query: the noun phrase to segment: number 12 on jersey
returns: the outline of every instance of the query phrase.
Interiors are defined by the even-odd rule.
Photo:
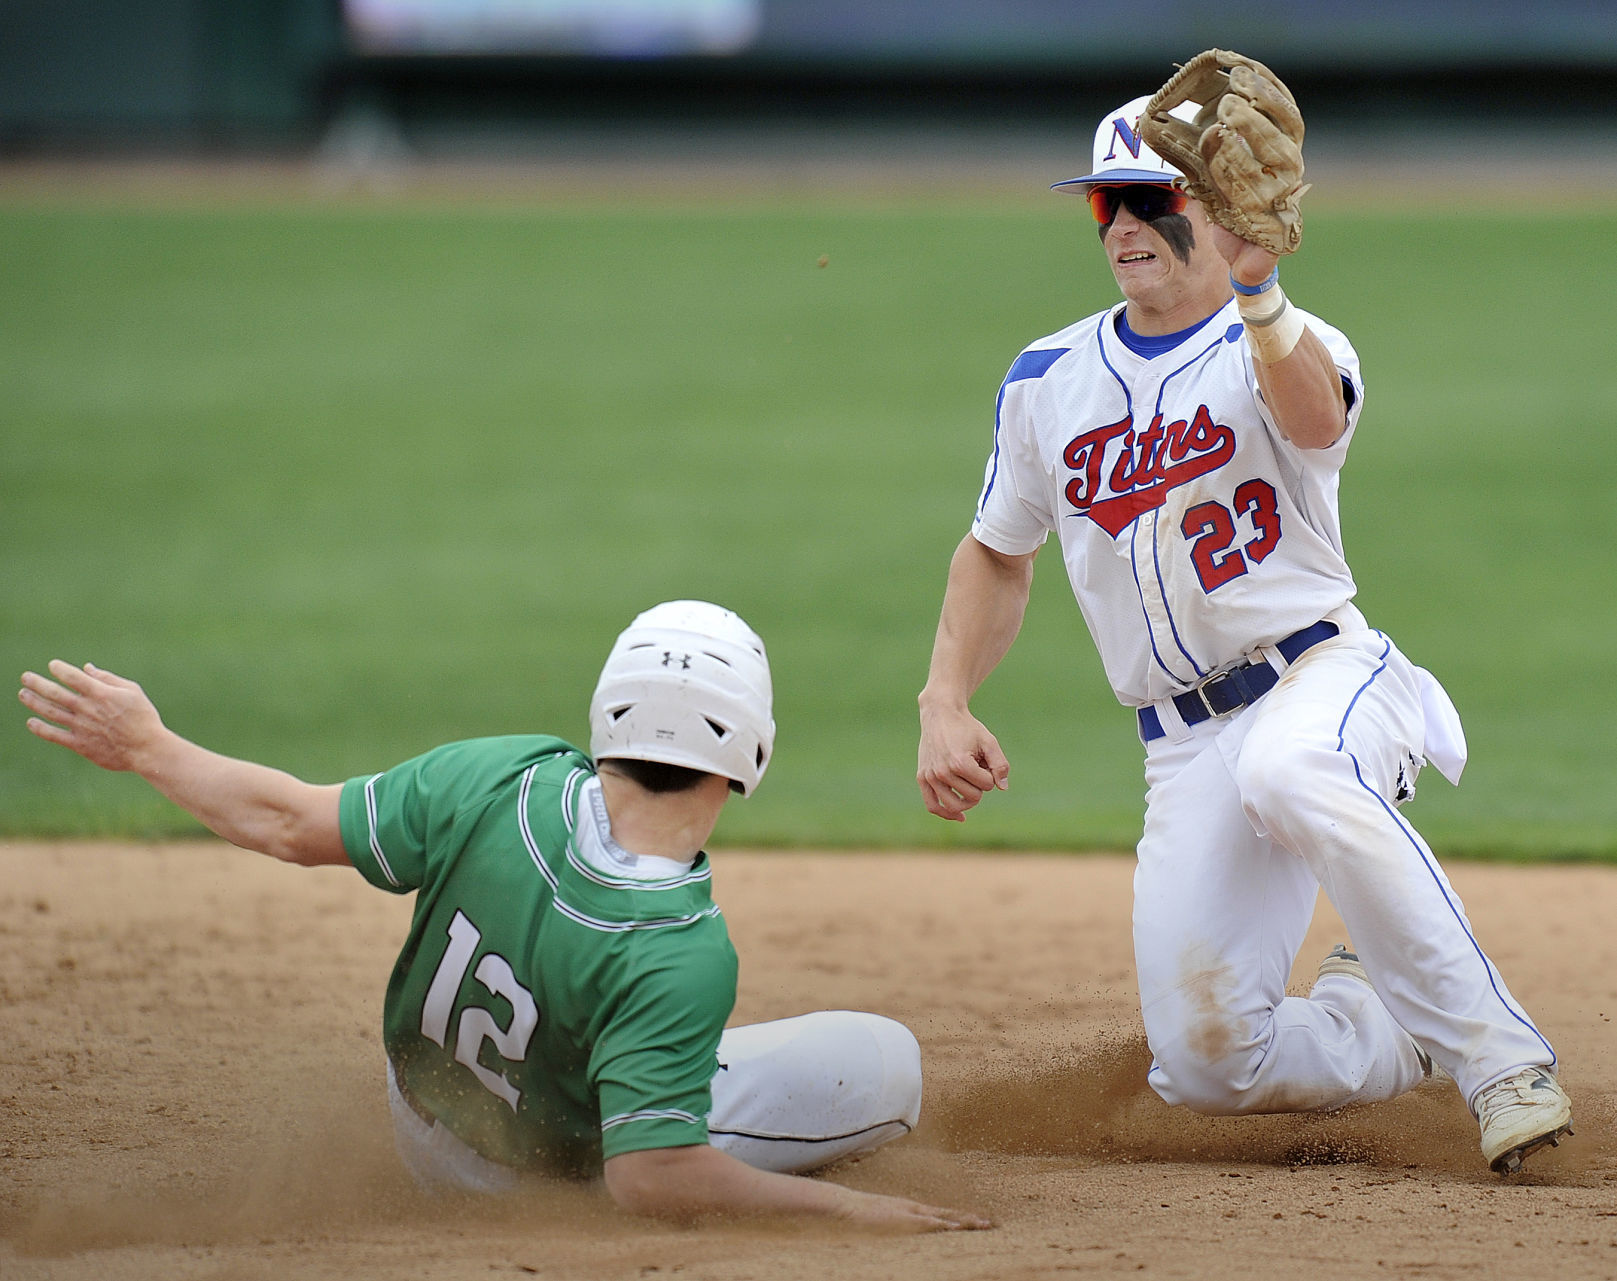
[[[482,1043],[490,1040],[500,1056],[510,1062],[522,1062],[539,1021],[539,1012],[532,994],[518,983],[509,962],[491,951],[480,959],[472,976],[493,996],[502,997],[513,1007],[509,1026],[502,1028],[489,1010],[470,1004],[461,1010],[454,1041],[454,1059],[468,1068],[481,1083],[516,1111],[521,1092],[503,1076],[478,1062]],[[421,1035],[447,1049],[450,1023],[463,981],[483,935],[465,914],[458,909],[447,930],[449,943],[430,984],[422,1009]]]

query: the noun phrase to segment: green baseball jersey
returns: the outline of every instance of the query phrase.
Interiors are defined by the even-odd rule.
[[[341,833],[350,858],[366,879],[385,890],[417,893],[409,937],[391,975],[384,1008],[384,1040],[401,1092],[415,1110],[436,1119],[484,1157],[508,1166],[576,1174],[598,1173],[602,1159],[622,1152],[705,1143],[717,1044],[735,999],[737,960],[719,910],[710,897],[710,865],[704,853],[681,875],[646,880],[604,872],[580,854],[579,838],[604,829],[604,813],[580,812],[580,793],[594,776],[589,758],[559,738],[515,736],[451,743],[387,771],[345,783],[340,806]]]

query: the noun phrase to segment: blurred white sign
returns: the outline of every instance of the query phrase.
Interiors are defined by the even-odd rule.
[[[761,21],[760,0],[342,0],[347,27],[359,50],[368,53],[439,53],[462,54],[537,53],[623,57],[734,53],[747,47],[756,37]]]

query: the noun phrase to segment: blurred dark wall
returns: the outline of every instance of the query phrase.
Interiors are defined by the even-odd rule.
[[[1279,23],[1268,0],[1253,0],[1236,11],[1169,0],[1138,0],[1126,8],[1091,0],[736,0],[757,5],[757,33],[744,51],[730,56],[584,57],[575,54],[360,52],[334,0],[0,0],[0,155],[145,151],[257,152],[306,148],[344,118],[382,119],[401,136],[565,124],[659,123],[796,124],[1086,121],[1161,80],[1175,62],[1207,44],[1222,43],[1267,59],[1284,75],[1311,114],[1367,120],[1396,115],[1458,121],[1488,114],[1547,130],[1572,118],[1617,124],[1617,4],[1610,0],[1431,0],[1417,7],[1402,0],[1290,0]]]
[[[333,0],[0,0],[0,149],[9,152],[91,147],[101,148],[281,145],[303,137],[316,124],[323,88],[344,46],[341,23]]]

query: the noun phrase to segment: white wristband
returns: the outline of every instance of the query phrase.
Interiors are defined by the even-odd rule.
[[[1274,364],[1288,356],[1295,347],[1305,328],[1301,313],[1291,305],[1279,285],[1275,285],[1254,296],[1237,292],[1236,299],[1253,355],[1264,364]]]

